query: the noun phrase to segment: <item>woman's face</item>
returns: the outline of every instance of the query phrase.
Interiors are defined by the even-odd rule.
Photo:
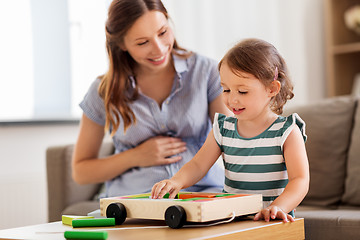
[[[155,70],[155,71],[163,69],[168,66],[170,59],[170,55],[174,42],[174,36],[172,31],[164,14],[158,11],[148,11],[136,21],[126,34],[124,38],[124,42],[122,49],[130,54],[135,61],[139,64],[140,68],[148,70]]]

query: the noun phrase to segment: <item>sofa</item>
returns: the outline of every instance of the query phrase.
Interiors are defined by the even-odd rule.
[[[290,109],[286,109],[285,114],[296,112],[301,116],[306,123],[306,130],[308,137],[306,144],[310,170],[310,185],[308,194],[300,205],[296,210],[295,217],[302,217],[305,221],[305,231],[306,239],[360,239],[360,109],[359,98],[348,96],[341,96],[327,99],[304,106],[296,107]]]
[[[52,146],[48,147],[46,151],[47,190],[48,190],[48,222],[60,221],[63,214],[76,215],[85,215],[95,210],[99,209],[100,205],[97,200],[97,195],[101,189],[102,184],[96,184],[78,185],[72,178],[71,163],[74,144],[66,144],[68,145]],[[101,147],[98,157],[102,157],[110,155],[114,152],[114,148],[112,142],[104,142]]]
[[[319,239],[360,239],[360,109],[359,98],[348,96],[343,96],[325,99],[305,105],[285,109],[284,116],[296,111],[306,123],[306,131],[308,138],[306,145],[309,160],[310,172],[310,186],[308,194],[296,210],[295,215],[305,219],[305,231],[306,239],[314,240]],[[71,160],[73,145],[69,144],[64,146],[53,146],[48,148],[46,155],[48,190],[48,213],[49,221],[59,221],[62,214],[84,215],[99,208],[99,202],[94,200],[102,184],[78,185],[71,179]],[[113,153],[114,149],[111,143],[104,143],[100,152],[100,156],[105,156]]]

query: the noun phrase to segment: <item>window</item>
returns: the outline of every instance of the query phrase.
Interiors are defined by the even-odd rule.
[[[3,36],[0,41],[0,64],[2,71],[0,94],[0,121],[78,118],[82,112],[78,105],[93,80],[106,71],[107,64],[104,27],[109,1],[91,0],[30,0],[20,0],[16,1],[0,1],[0,28]]]
[[[3,119],[27,117],[31,116],[33,109],[33,73],[32,50],[32,35],[30,17],[30,0],[21,0],[17,1],[0,1],[0,30],[2,36],[0,40],[0,66],[1,70],[0,87],[0,118]]]

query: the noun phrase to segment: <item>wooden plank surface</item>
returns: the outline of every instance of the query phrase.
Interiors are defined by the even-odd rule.
[[[193,227],[197,224],[186,225],[183,229],[172,229],[166,226],[164,221],[154,220],[142,220],[132,219],[126,220],[124,224],[119,226],[103,228],[81,228],[81,230],[93,230],[100,231],[104,230],[108,232],[108,240],[116,239],[120,240],[135,239],[179,240],[190,239],[196,240],[207,239],[214,239],[218,240],[229,239],[268,239],[268,236],[278,240],[293,239],[304,239],[304,223],[303,219],[296,219],[296,221],[291,223],[284,223],[280,221],[273,221],[269,222],[261,221],[254,221],[249,218],[244,219],[209,227]],[[0,230],[0,239],[64,239],[63,232],[67,230],[79,230],[74,229],[70,226],[64,225],[60,222],[51,223],[4,230]]]

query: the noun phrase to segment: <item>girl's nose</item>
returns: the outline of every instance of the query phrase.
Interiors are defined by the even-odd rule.
[[[238,96],[237,98],[236,94],[230,94],[230,102],[233,103],[238,103],[239,101],[238,100]]]

